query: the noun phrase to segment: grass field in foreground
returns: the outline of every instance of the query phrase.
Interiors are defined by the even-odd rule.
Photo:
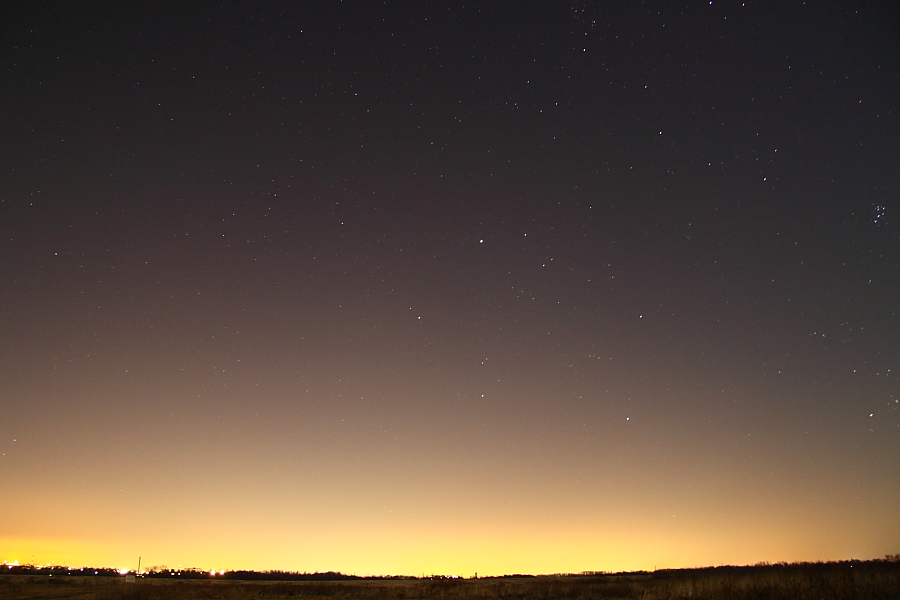
[[[864,562],[752,567],[727,567],[614,575],[515,577],[472,579],[437,579],[279,582],[215,581],[174,581],[162,579],[142,579],[128,584],[119,578],[61,577],[55,578],[19,575],[0,575],[0,600],[206,600],[426,600],[590,600],[595,599],[692,600],[883,600],[900,599],[900,562],[873,561]]]

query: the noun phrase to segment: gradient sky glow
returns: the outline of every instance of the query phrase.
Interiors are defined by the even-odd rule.
[[[383,574],[547,573],[879,557],[900,551],[900,294],[900,32],[892,2],[749,2],[504,4],[325,2],[180,7],[15,3],[3,8],[0,148],[0,561],[127,567],[155,565]]]

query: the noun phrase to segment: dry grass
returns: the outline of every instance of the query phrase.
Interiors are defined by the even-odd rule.
[[[465,580],[390,580],[267,582],[142,580],[128,585],[119,579],[63,577],[50,582],[45,578],[0,576],[0,600],[53,600],[67,598],[78,600],[465,600],[604,600],[623,599],[662,600],[900,600],[900,563],[876,562],[868,563],[690,570],[614,576],[567,576]]]

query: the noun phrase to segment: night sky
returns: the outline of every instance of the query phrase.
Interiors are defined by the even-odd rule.
[[[0,561],[129,567],[156,565],[384,574],[546,573],[879,557],[900,551],[900,26],[894,2],[346,2],[189,3],[9,2],[0,20]]]

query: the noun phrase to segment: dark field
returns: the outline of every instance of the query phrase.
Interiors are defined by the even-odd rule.
[[[484,578],[463,580],[443,579],[270,582],[227,581],[223,580],[176,581],[140,578],[136,583],[125,583],[121,578],[0,576],[0,600],[51,600],[69,598],[80,600],[301,600],[311,599],[407,600],[430,599],[453,600],[549,600],[632,599],[761,600],[792,599],[799,600],[900,599],[900,562],[868,562],[793,566],[751,567],[664,571],[644,574]]]

